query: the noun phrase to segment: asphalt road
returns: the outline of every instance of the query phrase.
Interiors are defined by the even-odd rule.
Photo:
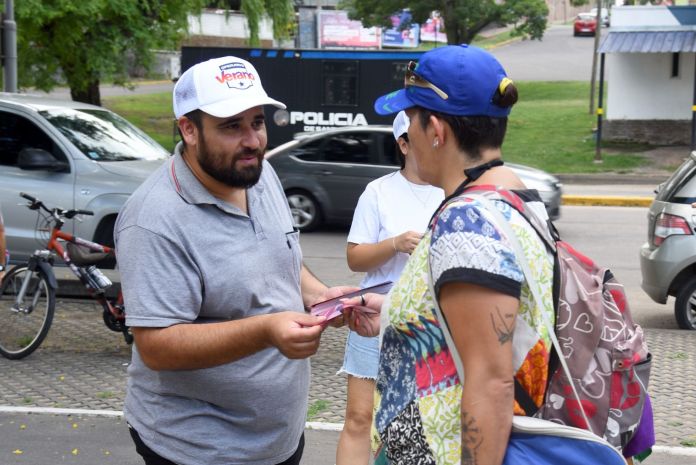
[[[620,282],[624,284],[633,313],[638,323],[647,328],[677,329],[673,314],[673,298],[665,305],[656,304],[640,288],[641,277],[638,257],[640,247],[647,237],[647,208],[639,207],[601,207],[563,206],[560,220],[555,222],[563,238],[580,251],[602,265],[610,268]],[[328,283],[333,285],[346,284],[358,284],[363,274],[351,272],[347,266],[345,256],[347,229],[337,227],[316,232],[301,234],[301,240],[305,261],[312,271]]]
[[[546,30],[542,40],[523,40],[490,50],[501,63],[512,80],[523,81],[529,80],[538,81],[590,81],[591,75],[594,37],[573,37],[572,25],[553,25]]]

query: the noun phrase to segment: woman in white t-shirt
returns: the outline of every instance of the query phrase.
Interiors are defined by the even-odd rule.
[[[410,150],[407,133],[410,121],[404,112],[400,112],[393,122],[393,132],[399,150],[401,169],[370,182],[358,201],[348,238],[347,253],[348,265],[352,271],[368,272],[360,284],[362,288],[388,281],[396,282],[408,258],[423,235],[431,216],[445,197],[442,189],[428,185],[419,178],[414,158]],[[344,363],[339,373],[346,373],[348,377],[348,393],[344,427],[338,442],[336,465],[354,465],[367,464],[370,456],[370,431],[372,419],[373,399],[379,354],[378,337],[363,337],[351,331],[346,344]]]

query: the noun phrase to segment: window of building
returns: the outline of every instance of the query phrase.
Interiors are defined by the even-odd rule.
[[[672,58],[671,77],[674,78],[678,78],[679,76],[680,54],[678,53],[674,53],[672,54]]]

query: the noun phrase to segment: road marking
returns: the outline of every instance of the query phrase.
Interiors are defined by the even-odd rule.
[[[17,413],[40,414],[69,415],[99,416],[110,417],[122,417],[124,413],[120,411],[59,408],[29,407],[0,406],[0,413]],[[696,457],[696,448],[678,447],[665,446],[655,445],[652,452],[677,456],[683,456]],[[343,428],[343,423],[313,422],[306,422],[305,428],[311,430],[341,432]]]

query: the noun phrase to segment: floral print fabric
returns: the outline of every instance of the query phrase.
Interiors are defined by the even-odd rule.
[[[434,296],[430,293],[428,283],[429,259],[435,290],[450,282],[476,283],[513,296],[521,300],[513,340],[513,361],[517,379],[539,405],[543,399],[546,381],[550,342],[540,312],[545,312],[553,319],[552,291],[553,275],[553,260],[534,230],[518,212],[502,201],[496,201],[495,205],[510,223],[524,249],[533,273],[543,291],[544,308],[537,308],[527,287],[511,246],[493,218],[477,201],[462,197],[449,203],[414,251],[401,276],[393,288],[383,307],[380,362],[375,400],[375,430],[376,464],[426,464],[447,465],[460,464],[460,404],[462,389],[451,353],[434,311]],[[523,414],[516,404],[516,413]]]

